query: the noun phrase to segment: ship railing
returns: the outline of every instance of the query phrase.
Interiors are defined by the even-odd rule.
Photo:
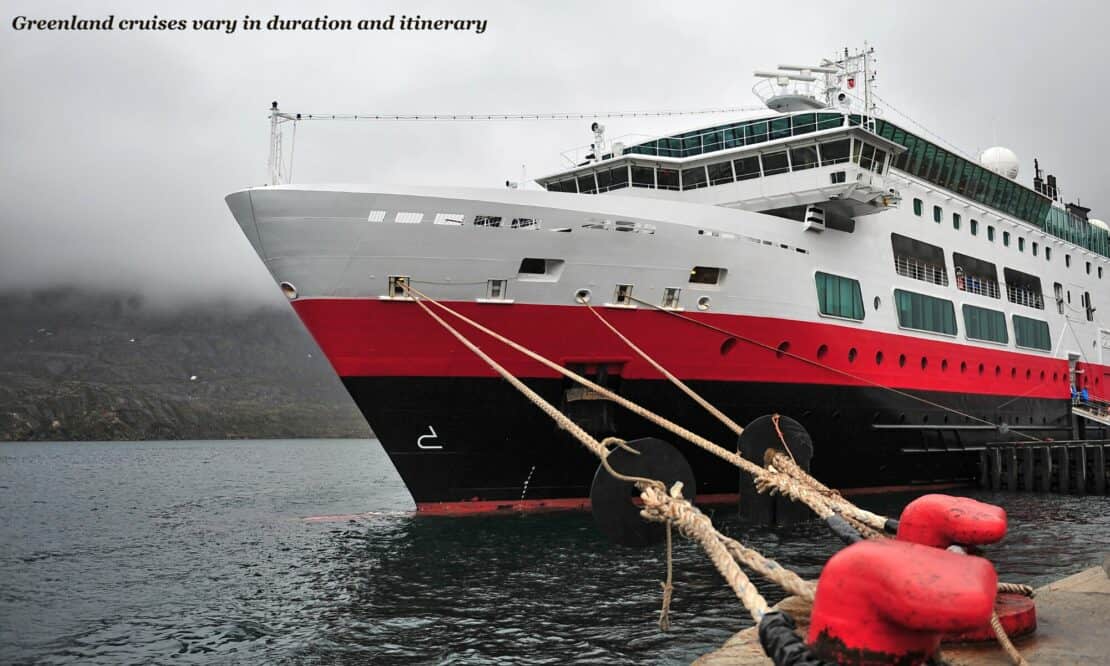
[[[1007,285],[1007,295],[1010,302],[1037,309],[1044,309],[1044,299],[1042,293],[1026,289],[1012,285]]]
[[[956,278],[956,284],[959,289],[966,292],[998,299],[1000,298],[1000,287],[998,281],[971,275],[962,275],[958,274]]]
[[[946,287],[949,283],[946,267],[929,263],[907,256],[895,255],[895,266],[897,274],[906,277],[923,281]]]

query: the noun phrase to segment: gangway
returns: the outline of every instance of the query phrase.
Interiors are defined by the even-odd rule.
[[[1072,411],[1076,415],[1099,424],[1110,427],[1110,403],[1089,400],[1084,402],[1073,404]]]

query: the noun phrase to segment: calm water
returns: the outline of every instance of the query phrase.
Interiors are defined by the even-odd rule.
[[[588,513],[454,519],[414,517],[411,500],[376,441],[287,441],[0,444],[0,663],[252,662],[335,663],[684,663],[721,643],[750,620],[695,545],[678,541],[672,632],[660,634],[655,625],[663,567],[660,549],[635,550],[610,547],[595,531]],[[1010,536],[991,552],[1003,578],[1040,584],[1099,562],[1110,547],[1110,499],[975,493],[975,497],[1005,505],[1011,517]],[[777,532],[742,527],[730,511],[713,515],[724,530],[810,577],[836,547],[822,527],[808,526]],[[912,495],[867,498],[869,508],[895,513]]]

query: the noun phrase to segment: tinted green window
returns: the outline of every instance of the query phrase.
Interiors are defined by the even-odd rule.
[[[988,225],[987,232],[987,237],[989,241],[993,242],[995,237],[995,228]]]
[[[817,116],[817,129],[820,130],[836,128],[843,125],[844,119],[842,115],[838,113],[819,113]]]
[[[972,236],[977,235],[978,231],[978,221],[974,219],[970,219],[970,232]]]
[[[1025,240],[1023,237],[1019,237],[1018,240],[1018,249],[1020,252],[1024,252],[1025,246]]]
[[[859,320],[864,320],[865,312],[859,282],[849,278],[818,272],[816,276],[816,283],[819,305],[819,309],[822,314]]]
[[[1049,327],[1046,322],[1015,315],[1013,320],[1016,344],[1021,347],[1050,351],[1052,347]]]
[[[815,114],[800,114],[792,118],[793,133],[795,135],[810,133],[816,130],[816,119]]]
[[[907,328],[955,335],[957,331],[954,306],[952,302],[947,300],[907,291],[895,290],[895,302],[900,326]]]
[[[1010,232],[1004,230],[1003,235],[1003,245],[1008,247],[1010,244]]]
[[[791,119],[788,117],[784,118],[778,118],[770,120],[770,139],[772,140],[786,138],[791,135]]]
[[[913,206],[914,214],[920,217],[923,213],[923,204],[922,200],[915,198],[913,201]]]
[[[962,307],[966,334],[967,338],[1002,343],[1008,343],[1008,336],[1004,313],[965,304]]]
[[[751,124],[745,127],[745,144],[750,144],[763,142],[767,140],[768,125],[766,121],[762,121]]]
[[[939,223],[942,221],[943,213],[942,208],[938,206],[933,206],[933,215],[935,223]]]
[[[959,231],[961,223],[961,216],[957,213],[953,213],[952,220],[953,218],[953,228]]]

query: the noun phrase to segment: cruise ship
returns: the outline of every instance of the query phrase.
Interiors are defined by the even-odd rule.
[[[585,507],[598,461],[411,301],[409,286],[594,381],[721,444],[734,446],[736,437],[612,334],[585,306],[591,305],[642,349],[741,425],[768,413],[788,414],[806,427],[814,440],[813,474],[840,490],[963,483],[976,477],[981,447],[990,442],[1110,438],[1105,402],[1110,394],[1110,234],[1079,202],[1065,202],[1056,179],[1036,166],[1031,178],[1019,178],[1017,156],[998,146],[971,159],[911,121],[893,121],[877,106],[871,50],[861,50],[804,67],[783,65],[759,76],[754,91],[768,107],[756,116],[642,141],[609,141],[595,122],[593,145],[563,170],[535,180],[540,187],[483,189],[430,185],[306,185],[275,183],[234,192],[225,198],[233,216],[352,396],[423,512],[456,513]],[[473,329],[460,325],[487,353],[597,437],[669,436],[641,419]],[[739,471],[699,450],[686,447],[702,502],[734,500]],[[273,105],[273,127],[292,118]]]

